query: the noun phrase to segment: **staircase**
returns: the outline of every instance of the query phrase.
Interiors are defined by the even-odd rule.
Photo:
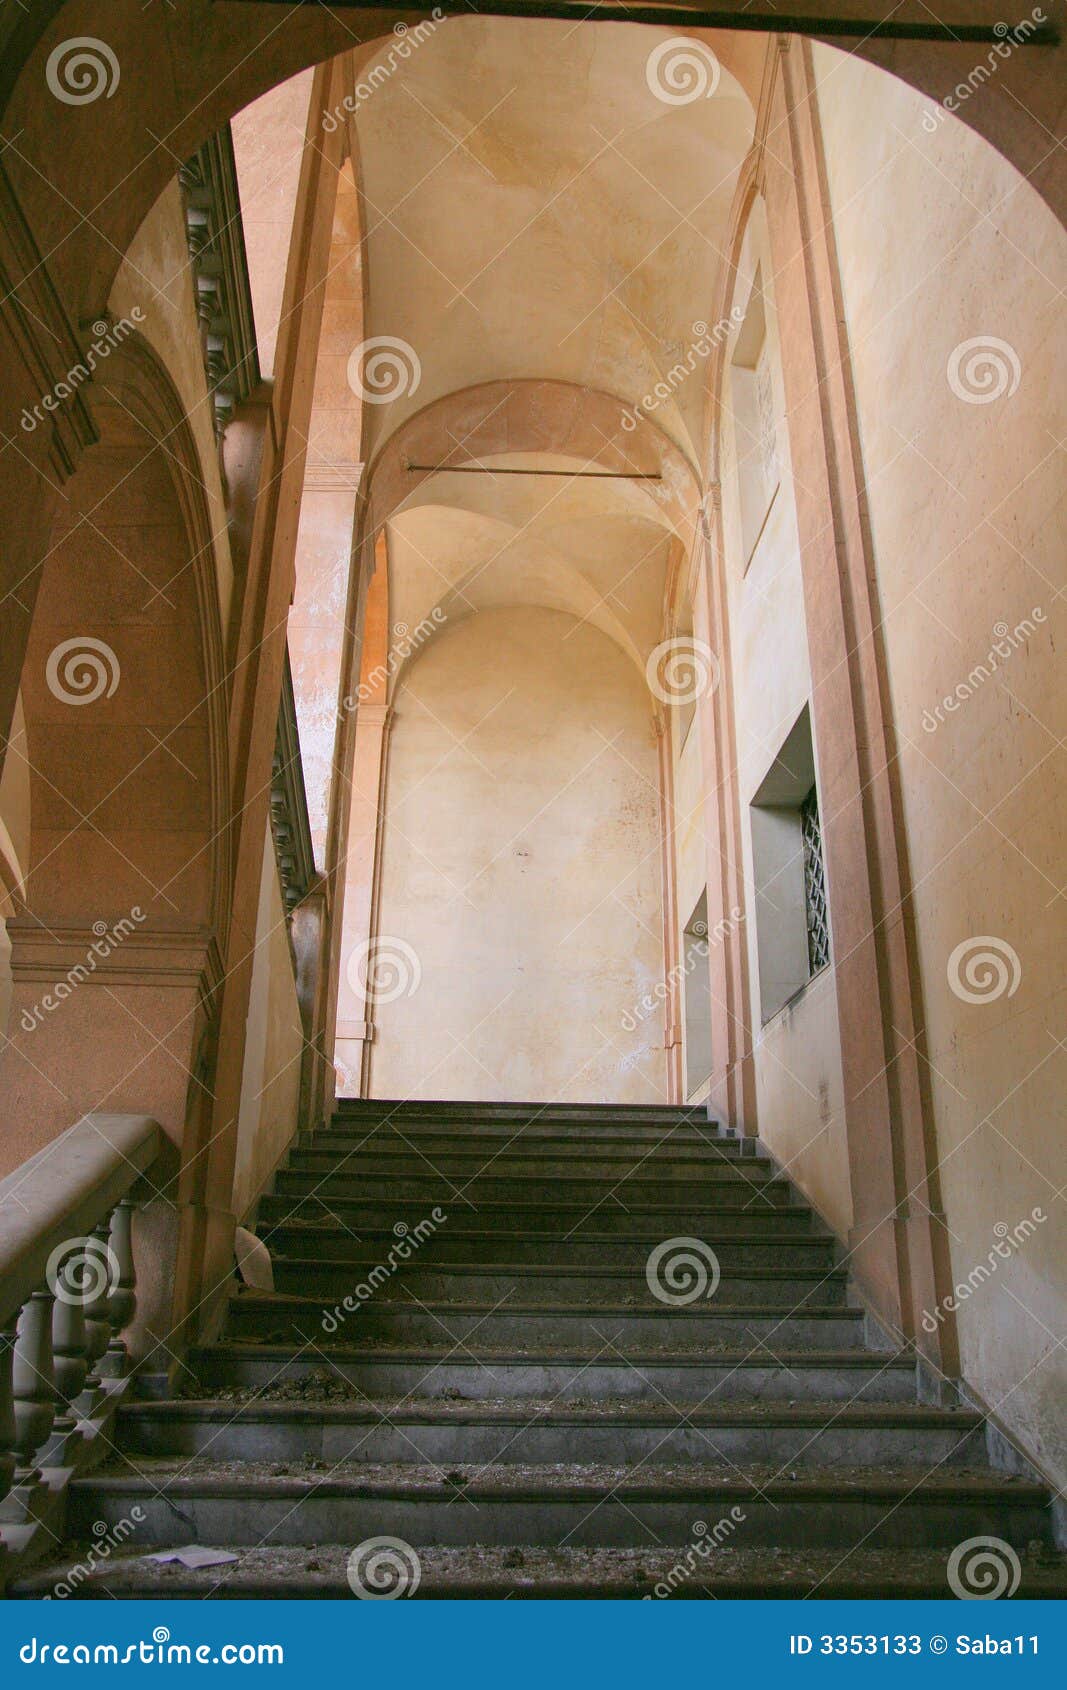
[[[14,1585],[12,1596],[43,1596],[86,1556],[76,1545],[116,1541],[104,1564],[76,1584],[78,1596],[352,1596],[352,1578],[380,1591],[400,1586],[422,1596],[947,1596],[950,1552],[974,1536],[998,1537],[1021,1571],[1018,1595],[1063,1595],[1067,1582],[1051,1547],[1049,1493],[1039,1484],[991,1470],[980,1416],[918,1402],[913,1357],[870,1346],[834,1239],[752,1141],[725,1136],[698,1111],[626,1107],[388,1103],[345,1102],[328,1131],[299,1142],[260,1207],[259,1231],[274,1253],[276,1292],[235,1291],[223,1336],[189,1356],[192,1382],[180,1400],[136,1400],[122,1409],[116,1460],[71,1484],[69,1553]],[[233,1549],[235,1563],[194,1571],[144,1560],[159,1547],[192,1543]],[[399,1540],[379,1553],[359,1547],[381,1537]]]

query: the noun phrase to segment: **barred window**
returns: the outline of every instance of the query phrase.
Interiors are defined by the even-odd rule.
[[[801,804],[801,816],[804,864],[805,903],[808,945],[809,972],[812,976],[830,963],[830,944],[821,825],[816,787],[813,785]]]

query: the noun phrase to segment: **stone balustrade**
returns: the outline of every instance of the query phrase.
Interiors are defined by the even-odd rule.
[[[132,1217],[147,1182],[142,1178],[158,1159],[164,1138],[157,1122],[146,1116],[89,1114],[0,1182],[0,1509],[0,1519],[11,1522],[26,1512],[44,1467],[69,1466],[69,1441],[97,1416],[107,1392],[105,1381],[125,1372],[126,1354],[121,1335],[133,1318],[137,1299]]]

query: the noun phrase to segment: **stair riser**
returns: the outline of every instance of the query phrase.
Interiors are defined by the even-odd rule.
[[[602,1127],[613,1131],[625,1126],[651,1126],[663,1131],[680,1124],[716,1129],[716,1125],[702,1108],[680,1108],[664,1106],[540,1103],[503,1103],[494,1105],[415,1100],[392,1102],[369,1100],[347,1100],[340,1103],[333,1116],[333,1124],[397,1121],[405,1124],[418,1122],[451,1124],[460,1121],[473,1130],[483,1127],[492,1130],[518,1122],[540,1123],[557,1129]]]
[[[454,1233],[444,1224],[420,1245],[412,1243],[410,1261],[417,1255],[420,1264],[473,1263],[496,1269],[516,1265],[596,1268],[608,1264],[643,1274],[651,1253],[666,1240],[659,1238],[586,1242],[580,1239],[520,1239],[501,1233],[484,1236]],[[357,1254],[365,1265],[352,1267],[352,1276],[357,1279],[378,1262],[386,1261],[399,1240],[390,1232],[383,1237],[317,1229],[259,1228],[260,1234],[269,1244],[277,1268],[290,1260],[350,1263]],[[773,1233],[766,1239],[737,1241],[708,1230],[701,1240],[713,1250],[723,1272],[748,1268],[796,1268],[826,1270],[834,1265],[836,1244],[820,1237],[783,1239]]]
[[[495,1178],[525,1178],[542,1182],[560,1177],[579,1180],[595,1180],[609,1187],[639,1175],[661,1181],[691,1182],[704,1180],[710,1172],[730,1169],[742,1177],[752,1166],[765,1167],[761,1160],[711,1152],[687,1158],[658,1153],[637,1152],[612,1158],[518,1155],[488,1151],[484,1154],[426,1153],[406,1149],[392,1154],[378,1152],[370,1146],[354,1147],[348,1152],[293,1150],[288,1163],[289,1171],[317,1172],[336,1170],[361,1175],[396,1175],[433,1174],[462,1183],[489,1173]]]
[[[423,1217],[434,1205],[457,1210],[465,1205],[474,1216],[481,1202],[512,1203],[536,1206],[554,1195],[571,1205],[585,1205],[591,1215],[619,1203],[643,1207],[662,1206],[671,1211],[683,1197],[687,1208],[709,1209],[720,1195],[730,1203],[761,1200],[759,1194],[766,1177],[762,1164],[751,1164],[756,1174],[742,1178],[733,1168],[717,1168],[699,1182],[671,1182],[639,1176],[620,1181],[532,1178],[502,1178],[488,1173],[475,1180],[446,1180],[430,1172],[419,1175],[386,1175],[344,1171],[338,1173],[285,1170],[278,1174],[275,1188],[279,1193],[316,1196],[328,1202],[335,1199],[387,1200],[398,1204],[415,1200],[424,1204]]]
[[[726,1470],[749,1463],[768,1463],[789,1469],[904,1464],[941,1469],[981,1458],[983,1447],[979,1434],[876,1428],[818,1431],[813,1428],[688,1428],[597,1426],[431,1426],[399,1417],[393,1424],[328,1426],[302,1418],[271,1424],[240,1419],[228,1423],[139,1421],[136,1414],[123,1416],[122,1448],[145,1457],[203,1456],[210,1460],[302,1461],[306,1456],[328,1462],[404,1463],[414,1460],[443,1466],[533,1463],[677,1464],[722,1462]]]
[[[915,1398],[915,1373],[912,1367],[854,1364],[816,1366],[794,1360],[788,1370],[773,1363],[740,1365],[735,1360],[673,1359],[660,1362],[643,1355],[633,1363],[608,1361],[476,1359],[461,1351],[448,1360],[401,1360],[333,1354],[308,1347],[302,1360],[252,1349],[245,1355],[224,1350],[197,1353],[191,1364],[207,1393],[214,1387],[262,1387],[283,1380],[318,1375],[327,1356],[331,1371],[376,1401],[457,1394],[468,1400],[549,1398],[563,1402],[611,1397],[654,1404],[741,1401],[843,1401],[912,1402]]]
[[[376,1128],[353,1132],[332,1130],[317,1134],[301,1133],[292,1146],[294,1153],[313,1153],[340,1156],[356,1152],[394,1155],[413,1154],[466,1156],[484,1161],[487,1156],[500,1154],[539,1162],[548,1157],[567,1161],[591,1157],[598,1161],[648,1159],[719,1159],[721,1154],[731,1159],[745,1159],[743,1141],[719,1139],[712,1131],[701,1133],[681,1129],[668,1134],[650,1131],[642,1137],[580,1134],[573,1139],[531,1129],[511,1129],[499,1134]]]
[[[803,1237],[816,1229],[810,1209],[788,1207],[779,1201],[777,1188],[758,1192],[748,1206],[731,1202],[728,1210],[718,1206],[694,1212],[675,1208],[630,1213],[614,1204],[603,1204],[592,1214],[585,1208],[533,1210],[524,1214],[508,1206],[480,1204],[473,1214],[464,1203],[456,1212],[449,1210],[450,1226],[503,1235],[510,1239],[529,1231],[554,1240],[639,1237],[650,1249],[655,1242],[677,1235],[713,1238],[767,1232]],[[303,1225],[303,1234],[312,1240],[335,1225],[361,1235],[372,1233],[395,1238],[394,1227],[402,1223],[410,1232],[428,1217],[426,1209],[411,1203],[372,1204],[344,1201],[331,1205],[315,1197],[266,1196],[259,1203],[259,1227],[264,1236],[291,1220]]]
[[[476,1506],[457,1497],[451,1486],[440,1500],[323,1495],[312,1490],[272,1496],[243,1490],[221,1497],[176,1487],[173,1498],[181,1514],[149,1490],[110,1492],[88,1480],[72,1485],[71,1530],[88,1537],[97,1521],[116,1527],[137,1500],[145,1517],[137,1529],[139,1543],[163,1546],[194,1540],[235,1544],[336,1542],[356,1544],[377,1535],[397,1536],[413,1546],[507,1545],[644,1547],[657,1543],[691,1544],[696,1520],[712,1527],[736,1505],[744,1514],[728,1541],[747,1546],[864,1548],[953,1546],[966,1537],[995,1534],[1021,1548],[1031,1539],[1048,1536],[1046,1510],[1031,1504],[991,1506],[909,1498],[898,1507],[845,1492],[825,1500],[764,1502],[755,1494],[704,1495],[684,1500],[614,1500],[591,1492],[586,1499],[493,1499],[480,1495]]]
[[[261,1339],[277,1334],[272,1341],[292,1343],[296,1348],[309,1341],[325,1345],[377,1342],[397,1347],[433,1346],[445,1339],[484,1348],[562,1345],[567,1349],[599,1347],[608,1333],[626,1354],[636,1348],[666,1350],[700,1342],[712,1349],[724,1346],[747,1348],[761,1339],[776,1349],[861,1349],[863,1324],[842,1313],[839,1319],[806,1319],[802,1316],[766,1315],[720,1319],[688,1312],[672,1318],[611,1310],[610,1315],[580,1310],[539,1315],[477,1312],[467,1313],[455,1306],[425,1311],[412,1304],[387,1310],[370,1305],[337,1321],[336,1329],[322,1326],[322,1304],[290,1316],[274,1309],[244,1306],[239,1298],[229,1314],[228,1336]]]
[[[511,1296],[520,1301],[566,1302],[585,1307],[634,1299],[635,1306],[653,1314],[659,1305],[649,1290],[642,1270],[597,1273],[586,1267],[572,1271],[540,1270],[530,1264],[521,1272],[480,1268],[470,1271],[459,1266],[409,1266],[392,1273],[375,1288],[369,1276],[375,1267],[305,1262],[297,1266],[278,1259],[274,1263],[275,1288],[282,1293],[319,1298],[336,1305],[349,1296],[357,1300],[357,1287],[371,1285],[373,1299],[389,1302],[407,1299],[494,1302]],[[808,1300],[823,1304],[845,1303],[845,1278],[830,1271],[784,1271],[781,1277],[758,1275],[756,1270],[723,1272],[718,1293],[729,1304],[757,1302],[794,1310]]]

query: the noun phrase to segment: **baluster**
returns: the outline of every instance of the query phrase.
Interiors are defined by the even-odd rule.
[[[103,1273],[94,1277],[88,1288],[83,1307],[86,1331],[86,1348],[88,1371],[84,1386],[81,1411],[87,1418],[92,1416],[100,1402],[103,1385],[98,1365],[108,1348],[111,1335],[111,1323],[108,1306],[111,1292],[111,1274]],[[110,1213],[95,1227],[92,1238],[102,1262],[109,1262],[111,1218]]]
[[[0,1503],[8,1493],[15,1467],[14,1445],[16,1433],[12,1387],[12,1374],[13,1354],[16,1338],[17,1316],[13,1316],[10,1322],[0,1332]]]
[[[21,1485],[31,1484],[41,1476],[34,1464],[35,1453],[48,1441],[55,1413],[52,1348],[52,1290],[43,1288],[34,1292],[23,1308],[19,1319],[13,1359],[12,1388],[16,1433],[13,1446],[16,1458],[15,1482]]]
[[[120,1360],[119,1373],[124,1370],[127,1352],[121,1335],[133,1318],[136,1307],[136,1269],[133,1252],[132,1226],[135,1203],[129,1198],[124,1198],[113,1213],[110,1234],[110,1244],[114,1259],[113,1269],[117,1266],[107,1304],[108,1317],[113,1335],[109,1344],[109,1353]]]
[[[53,1363],[56,1392],[60,1411],[53,1426],[54,1434],[64,1437],[75,1429],[77,1422],[75,1402],[84,1388],[89,1368],[85,1311],[86,1298],[96,1280],[97,1259],[88,1240],[74,1240],[69,1253],[59,1263],[53,1275],[55,1298],[52,1320]]]

